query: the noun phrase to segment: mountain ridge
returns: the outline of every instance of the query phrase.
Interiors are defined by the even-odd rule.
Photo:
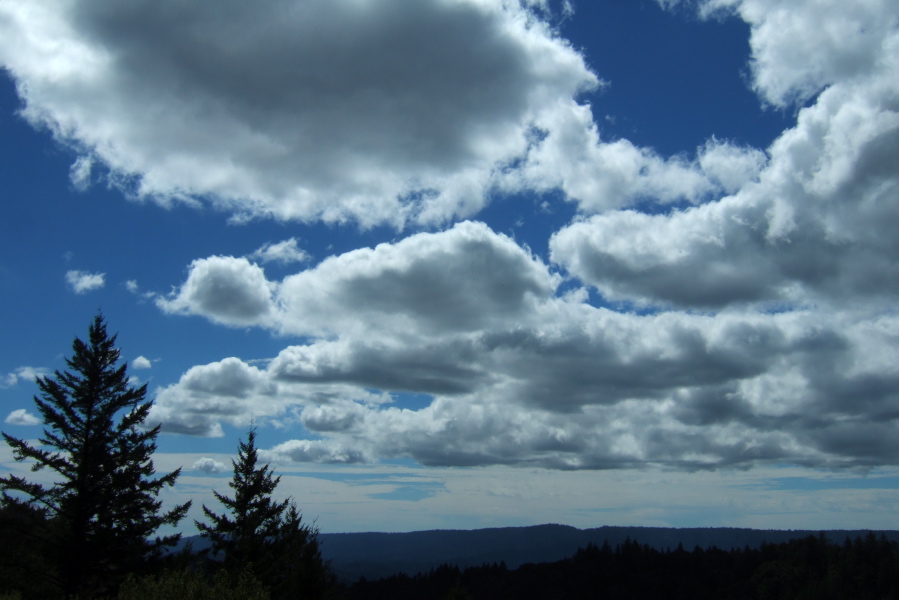
[[[607,542],[613,547],[629,539],[659,550],[674,549],[681,545],[686,549],[715,547],[725,550],[745,547],[756,548],[765,543],[779,543],[822,533],[833,542],[842,543],[845,539],[863,536],[871,532],[899,543],[899,530],[766,530],[728,527],[680,528],[626,526],[606,526],[584,529],[558,524],[543,524],[533,526],[488,528],[469,530],[430,530],[406,532],[321,533],[319,537],[323,558],[329,561],[334,572],[344,581],[351,582],[360,578],[377,579],[397,574],[416,575],[446,564],[463,568],[503,562],[510,570],[526,563],[542,563],[558,561],[571,556],[579,549],[591,544],[601,546]],[[201,538],[194,536],[184,540],[193,542],[194,549],[199,550],[209,545]]]
[[[822,530],[760,530],[744,528],[678,528],[615,526],[580,529],[568,525],[545,524],[525,527],[505,527],[469,530],[435,530],[400,533],[334,533],[320,535],[323,558],[331,561],[334,572],[348,582],[362,577],[374,579],[401,573],[409,575],[426,572],[442,564],[454,565],[461,568],[503,562],[511,569],[523,564],[553,562],[569,557],[580,548],[592,543],[601,546],[605,541],[614,547],[629,539],[659,550],[674,549],[680,544],[688,549],[717,547],[725,550],[747,546],[754,548],[766,543],[781,543],[793,539],[820,534]],[[824,535],[840,544],[848,537],[852,538],[867,534],[870,530],[824,530]],[[899,541],[899,531],[877,530],[876,535],[884,534],[888,539]]]

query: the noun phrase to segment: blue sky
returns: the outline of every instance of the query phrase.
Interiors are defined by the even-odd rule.
[[[238,439],[255,419],[264,455],[284,477],[278,493],[292,495],[324,531],[391,531],[560,523],[795,528],[897,528],[899,336],[895,232],[899,174],[898,1],[600,0],[591,3],[524,0],[278,0],[215,3],[9,0],[0,9],[0,190],[0,291],[4,344],[0,351],[0,411],[6,433],[36,439],[33,377],[58,369],[99,308],[107,318],[136,382],[149,384],[160,435],[157,467],[184,471],[165,501],[212,502],[211,489],[225,489]],[[0,449],[4,469],[23,470]]]

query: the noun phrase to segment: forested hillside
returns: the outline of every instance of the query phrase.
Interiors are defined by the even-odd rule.
[[[463,569],[452,566],[443,566],[415,577],[400,575],[377,581],[360,580],[350,587],[348,597],[352,600],[423,600],[432,599],[509,600],[654,599],[799,599],[878,599],[899,597],[899,544],[870,534],[841,544],[832,543],[824,536],[813,536],[778,544],[764,544],[756,549],[746,548],[727,551],[715,548],[686,550],[682,547],[663,551],[629,540],[614,547],[590,545],[566,560],[542,564],[528,564],[513,570],[501,563]]]

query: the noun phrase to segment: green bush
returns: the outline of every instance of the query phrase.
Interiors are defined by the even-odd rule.
[[[156,576],[148,576],[140,578],[129,577],[119,590],[118,600],[169,600],[176,598],[183,600],[269,600],[270,596],[268,590],[247,569],[236,576],[221,570],[211,581],[199,573],[186,569],[177,571],[168,571]]]

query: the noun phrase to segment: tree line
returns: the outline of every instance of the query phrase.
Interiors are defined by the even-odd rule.
[[[175,484],[181,469],[157,475],[152,459],[160,427],[144,427],[153,402],[146,400],[147,385],[132,386],[114,336],[108,334],[105,319],[99,313],[90,324],[87,341],[76,338],[66,363],[68,370],[35,380],[40,392],[34,399],[45,426],[39,445],[2,433],[16,460],[31,462],[31,471],[50,470],[55,483],[47,486],[13,474],[0,478],[0,599],[55,598],[77,599],[110,598],[151,600],[161,598],[259,600],[289,598],[324,598],[336,594],[335,582],[319,551],[317,529],[303,522],[300,511],[291,499],[278,502],[271,497],[280,480],[268,465],[259,465],[254,426],[239,444],[230,487],[233,495],[213,492],[224,510],[220,513],[204,505],[205,522],[195,521],[198,531],[212,543],[207,552],[174,551],[181,534],[159,535],[160,527],[177,525],[187,514],[191,501],[163,511],[160,493]]]
[[[899,597],[899,544],[870,533],[838,545],[821,534],[781,543],[727,550],[696,547],[691,551],[679,546],[673,550],[659,550],[630,539],[613,547],[607,542],[601,546],[590,544],[570,558],[552,563],[527,564],[509,570],[504,563],[461,569],[449,564],[415,576],[397,575],[374,581],[359,580],[348,588],[348,600],[612,600],[718,600],[724,598],[735,600],[880,600]]]

